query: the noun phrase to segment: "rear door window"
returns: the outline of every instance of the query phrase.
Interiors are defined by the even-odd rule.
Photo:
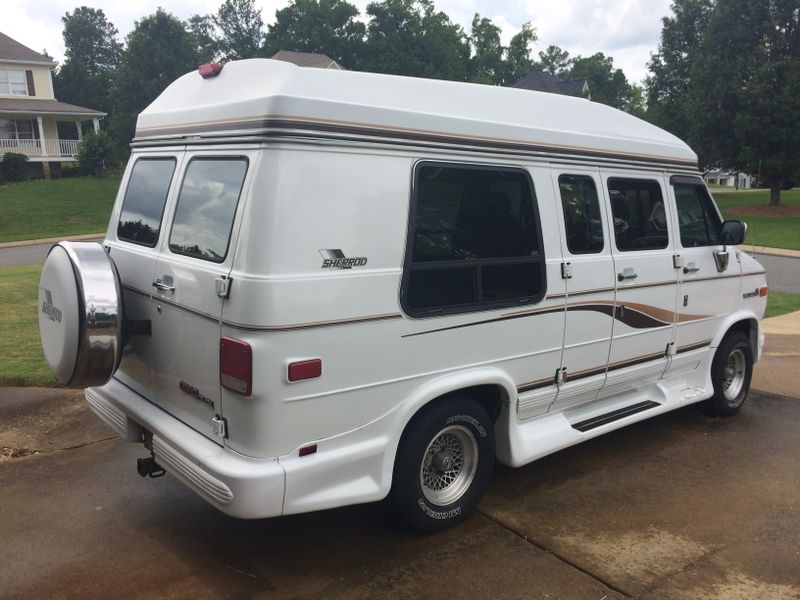
[[[117,236],[121,240],[153,248],[158,241],[166,200],[176,163],[175,158],[165,158],[141,158],[135,163],[128,181],[117,230]]]
[[[170,252],[218,263],[224,262],[227,254],[234,219],[249,161],[243,157],[221,158],[194,158],[189,164],[185,173],[178,200],[169,241]]]

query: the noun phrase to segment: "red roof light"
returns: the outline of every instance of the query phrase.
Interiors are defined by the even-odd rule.
[[[198,71],[202,78],[206,79],[210,78],[215,77],[220,73],[224,65],[217,63],[207,63],[199,66]]]

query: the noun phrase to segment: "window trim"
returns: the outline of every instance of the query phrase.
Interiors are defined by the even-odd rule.
[[[562,213],[566,248],[570,255],[575,256],[585,256],[605,253],[606,249],[606,237],[605,239],[606,227],[603,215],[604,211],[596,180],[593,176],[583,173],[578,173],[562,172],[558,174],[558,198]],[[595,188],[595,196],[597,203],[597,207],[601,223],[601,231],[603,235],[603,246],[598,250],[588,250],[576,252],[571,249],[569,245],[568,231],[566,225],[566,215],[564,211],[563,196],[561,190],[561,181],[562,177],[582,177],[590,180]]]
[[[529,170],[524,167],[494,164],[454,161],[418,160],[411,168],[411,189],[408,218],[406,230],[406,243],[400,289],[400,305],[403,312],[411,318],[422,318],[461,314],[512,307],[537,304],[545,298],[547,290],[547,276],[546,255],[543,242],[542,227],[535,186]],[[523,257],[495,258],[468,261],[434,261],[414,265],[413,260],[414,241],[416,230],[416,213],[418,197],[418,179],[420,170],[426,167],[438,167],[469,170],[502,171],[512,171],[521,173],[526,180],[529,187],[531,207],[536,231],[536,241],[540,250],[537,256]],[[416,270],[430,270],[444,267],[449,266],[455,269],[469,267],[477,268],[474,283],[479,300],[474,303],[451,306],[420,309],[410,306],[408,299],[411,271]],[[542,284],[542,290],[536,295],[517,299],[493,301],[481,301],[481,274],[480,267],[484,266],[535,263],[540,265]]]
[[[612,222],[610,225],[613,233],[614,243],[614,247],[617,252],[663,252],[668,250],[672,247],[671,238],[671,232],[673,228],[669,223],[671,219],[668,208],[668,200],[666,192],[658,179],[645,177],[613,175],[606,177],[605,184],[606,190],[608,194],[608,202],[611,213]],[[626,249],[620,248],[618,243],[616,227],[612,220],[615,218],[610,185],[613,180],[652,182],[657,186],[661,194],[661,200],[664,206],[666,217],[667,233],[665,246],[654,248],[630,248]]]
[[[148,248],[156,248],[159,244],[164,226],[164,217],[168,200],[174,184],[178,161],[177,157],[173,155],[165,155],[163,156],[142,156],[136,159],[131,168],[130,173],[126,182],[125,194],[123,196],[119,217],[117,221],[116,235],[118,241],[129,243]],[[159,227],[158,234],[155,241],[152,245],[120,237],[119,232],[123,211],[125,207],[125,202],[131,179],[136,167],[140,161],[171,161],[173,166],[159,219]]]
[[[182,170],[182,174],[175,201],[175,206],[172,212],[172,220],[169,227],[169,234],[166,240],[166,248],[172,255],[181,256],[185,256],[192,259],[201,260],[215,264],[224,264],[228,256],[233,235],[233,230],[248,175],[250,171],[250,158],[246,155],[196,155],[189,158]],[[193,254],[173,250],[171,246],[171,240],[174,228],[175,220],[180,204],[180,200],[187,173],[192,164],[196,161],[203,161],[205,160],[216,160],[243,161],[245,165],[245,169],[237,198],[236,204],[228,233],[225,253],[219,261],[208,258],[204,258]]]

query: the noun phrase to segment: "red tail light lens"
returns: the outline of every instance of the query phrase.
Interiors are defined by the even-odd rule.
[[[221,386],[245,396],[250,395],[252,391],[252,348],[247,342],[223,336],[220,340],[220,382]]]
[[[208,64],[204,64],[199,66],[198,71],[202,78],[206,79],[210,78],[215,77],[220,73],[224,65],[217,63],[210,63]]]

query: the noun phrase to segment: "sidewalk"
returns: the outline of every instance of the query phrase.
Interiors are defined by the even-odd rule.
[[[766,335],[765,349],[761,361],[755,365],[751,387],[761,391],[800,399],[800,378],[798,378],[798,369],[800,365],[800,310],[762,321],[763,330]]]
[[[24,240],[9,242],[0,242],[0,249],[5,248],[10,248],[24,246],[59,242],[63,240],[76,241],[95,239],[99,237],[101,238],[105,236],[105,232],[101,232],[97,233],[85,234],[69,236],[63,236],[30,240]]]

